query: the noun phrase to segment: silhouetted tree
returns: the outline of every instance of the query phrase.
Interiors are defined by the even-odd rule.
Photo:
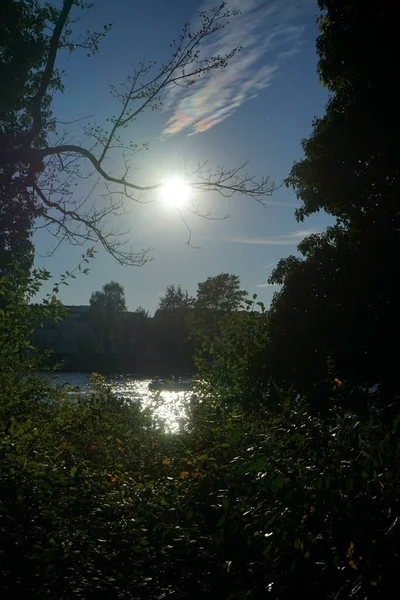
[[[35,177],[44,166],[39,156],[26,157],[25,161],[6,162],[5,155],[13,151],[13,139],[21,146],[26,128],[32,125],[32,117],[30,109],[30,99],[37,93],[40,83],[39,73],[44,67],[49,50],[49,38],[45,30],[46,23],[51,19],[52,10],[49,5],[38,6],[34,9],[34,3],[24,1],[4,0],[0,7],[0,172],[0,269],[2,273],[9,271],[9,264],[13,261],[18,261],[23,268],[29,269],[33,261],[33,246],[30,239],[34,220],[42,216],[42,208],[32,192],[32,184]],[[46,143],[46,134],[54,129],[50,108],[52,91],[61,89],[61,82],[58,71],[54,69],[42,102],[43,119],[48,125],[38,127],[35,147]]]
[[[154,317],[153,328],[153,342],[158,351],[162,368],[171,371],[179,372],[191,370],[193,367],[193,350],[192,343],[189,338],[190,336],[188,318],[193,308],[194,300],[187,291],[183,291],[181,285],[168,285],[165,294],[160,297],[159,303]]]
[[[247,294],[240,286],[240,279],[237,275],[222,273],[216,276],[208,277],[206,281],[199,283],[197,293],[194,312],[190,320],[191,335],[194,341],[195,359],[196,365],[201,371],[206,372],[210,363],[214,361],[214,341],[219,338],[226,324],[227,317],[240,308]]]
[[[138,306],[136,310],[134,312],[138,315],[140,315],[143,319],[147,319],[150,318],[150,313],[144,307],[140,306]]]
[[[104,349],[107,354],[111,351],[111,343],[120,337],[122,328],[122,314],[127,310],[123,286],[117,282],[111,281],[103,286],[102,290],[93,292],[90,299],[90,320],[93,328],[102,334]]]
[[[270,282],[283,284],[282,290],[275,295],[270,312],[270,363],[275,377],[303,389],[331,387],[334,376],[356,386],[380,384],[381,395],[398,390],[395,349],[400,332],[398,307],[400,298],[397,284],[400,268],[396,258],[400,242],[399,184],[400,151],[397,142],[400,132],[397,101],[393,91],[399,81],[400,71],[398,62],[388,59],[397,53],[396,29],[392,2],[364,3],[354,0],[342,2],[331,0],[318,3],[324,12],[320,20],[321,33],[317,43],[320,77],[331,92],[325,116],[315,120],[312,135],[302,143],[306,157],[294,165],[287,182],[295,190],[303,205],[295,212],[299,221],[323,208],[338,221],[324,233],[307,238],[298,246],[303,258],[291,257],[282,260],[272,275]]]
[[[205,309],[217,312],[227,312],[237,310],[240,306],[248,292],[240,289],[240,280],[238,276],[226,273],[222,273],[216,276],[207,278],[207,280],[198,284],[198,288],[196,300],[196,309],[201,310]]]
[[[156,313],[165,311],[169,312],[178,310],[185,311],[193,307],[194,303],[194,299],[190,296],[187,290],[183,291],[181,285],[167,285],[166,291],[164,295],[160,297]]]

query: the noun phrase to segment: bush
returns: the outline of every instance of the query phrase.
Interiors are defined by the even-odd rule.
[[[188,427],[179,434],[168,435],[157,429],[150,416],[137,404],[130,404],[113,395],[100,376],[93,376],[93,391],[85,395],[34,375],[40,359],[27,352],[27,340],[35,320],[61,311],[56,299],[33,311],[27,302],[30,286],[37,284],[37,273],[26,288],[14,289],[2,281],[5,301],[0,323],[2,347],[0,422],[0,555],[2,597],[106,599],[225,598],[230,600],[272,598],[283,600],[299,596],[311,598],[391,598],[400,554],[399,505],[400,418],[396,404],[383,411],[374,409],[373,395],[367,394],[365,415],[358,417],[343,408],[350,390],[337,378],[327,399],[333,409],[323,417],[312,414],[305,399],[273,390],[277,401],[272,410],[267,386],[261,394],[258,380],[252,385],[252,365],[262,368],[262,349],[265,342],[264,320],[248,312],[221,323],[221,336],[213,341],[214,362],[205,361],[205,371],[198,376],[207,384],[207,394],[191,398]]]

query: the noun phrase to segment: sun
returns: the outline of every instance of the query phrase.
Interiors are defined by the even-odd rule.
[[[178,178],[172,178],[167,181],[161,188],[161,198],[164,204],[171,207],[176,208],[180,208],[184,206],[189,199],[190,193],[190,188],[188,184],[182,179]]]

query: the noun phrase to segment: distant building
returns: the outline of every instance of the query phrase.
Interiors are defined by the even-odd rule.
[[[177,371],[189,372],[192,367],[192,348],[188,336],[183,329],[168,317],[164,319],[148,317],[139,312],[124,311],[118,320],[118,327],[104,328],[99,324],[94,324],[89,306],[66,306],[67,316],[57,323],[48,318],[32,335],[32,344],[40,352],[50,349],[53,363],[62,365],[62,370],[73,371],[111,373],[117,372],[126,373],[156,374]]]
[[[90,322],[90,307],[86,305],[64,307],[68,310],[66,318],[59,322],[55,322],[49,319],[43,323],[43,327],[36,329],[33,335],[33,345],[40,351],[51,349],[54,354],[62,356],[78,354],[87,354],[91,353],[98,354],[104,354],[106,345],[102,331],[98,329],[94,330]],[[147,339],[144,348],[142,343],[138,349],[137,325],[143,322],[143,317],[139,313],[126,311],[122,313],[123,323],[123,339],[111,338],[108,350],[110,354],[117,354],[122,344],[131,350],[135,350],[150,356],[157,355],[157,350],[153,349]]]
[[[93,345],[93,334],[89,322],[89,306],[66,306],[68,313],[65,319],[59,322],[55,322],[50,320],[44,322],[43,327],[36,330],[33,335],[33,345],[40,351],[50,349],[56,354],[63,355],[76,354],[83,349]]]

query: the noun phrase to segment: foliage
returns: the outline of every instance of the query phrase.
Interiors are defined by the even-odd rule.
[[[298,400],[294,403],[288,398],[288,409],[278,417],[263,412],[251,420],[236,411],[224,415],[219,408],[209,409],[203,433],[195,464],[202,463],[202,478],[197,478],[190,505],[185,506],[192,531],[201,530],[198,536],[202,557],[208,556],[196,572],[197,583],[205,597],[246,598],[290,598],[300,595],[313,598],[373,598],[390,596],[399,559],[398,505],[399,483],[396,464],[399,458],[398,429],[400,419],[395,412],[370,415],[362,420],[346,412],[335,412],[330,422],[311,416],[307,406]],[[193,566],[188,562],[186,576]]]
[[[180,372],[191,372],[193,369],[193,345],[190,339],[190,318],[193,310],[194,300],[189,294],[187,290],[183,291],[181,285],[168,285],[165,294],[161,296],[154,317],[152,325],[151,338],[153,346],[158,352],[160,359],[160,365],[165,372],[166,369],[169,373]]]
[[[47,24],[54,23],[59,17],[60,11],[49,3],[40,5],[31,0],[23,0],[19,2],[12,0],[5,0],[1,6],[1,34],[0,49],[1,59],[0,76],[3,86],[3,91],[0,102],[1,136],[7,136],[10,143],[13,136],[23,136],[27,128],[32,126],[33,120],[32,109],[29,105],[31,98],[37,94],[41,81],[41,72],[45,66],[50,49],[50,39],[46,30]],[[47,90],[42,100],[42,118],[41,129],[38,133],[38,144],[44,144],[46,128],[54,129],[54,124],[50,107],[51,103],[51,94],[53,90],[63,90],[59,71],[53,69]]]
[[[123,286],[117,282],[113,281],[103,285],[102,291],[93,292],[90,299],[90,303],[91,309],[105,320],[108,319],[112,320],[116,315],[127,310]]]
[[[190,319],[190,326],[191,334],[194,340],[195,361],[197,369],[201,372],[203,379],[206,371],[213,372],[206,367],[215,359],[216,350],[222,345],[217,342],[226,334],[221,330],[227,330],[226,323],[240,321],[241,317],[234,314],[240,307],[248,292],[240,289],[240,280],[238,276],[226,273],[222,273],[216,276],[207,278],[207,280],[199,283],[195,303],[195,309]]]
[[[93,249],[88,249],[75,269],[61,275],[60,279],[40,303],[32,303],[44,282],[49,281],[50,273],[44,269],[33,269],[31,273],[17,262],[12,263],[10,272],[3,275],[0,280],[0,396],[20,397],[19,391],[23,382],[33,373],[45,368],[44,357],[39,355],[32,344],[32,337],[35,330],[43,326],[46,321],[58,322],[66,316],[66,311],[57,296],[62,285],[69,285],[68,280],[76,278],[76,273],[86,274],[89,270],[85,266],[93,256]]]
[[[144,319],[146,319],[150,318],[150,313],[144,307],[140,306],[138,306],[136,310],[134,312],[139,315]]]
[[[236,311],[220,316],[218,323],[218,334],[210,333],[208,328],[198,327],[195,331],[196,346],[195,363],[198,370],[198,378],[200,387],[204,393],[212,393],[213,397],[221,402],[239,406],[248,411],[258,411],[259,407],[267,403],[271,409],[273,403],[270,382],[268,376],[268,364],[265,359],[265,348],[268,342],[267,335],[267,316],[265,308],[262,302],[256,302],[258,296],[254,294],[252,300],[244,300],[246,310]]]
[[[27,373],[36,368],[40,363],[32,351],[34,350],[30,342],[30,338],[36,328],[46,319],[50,318],[59,319],[63,313],[62,308],[54,295],[45,299],[43,305],[28,306],[27,302],[39,291],[41,283],[49,278],[49,273],[44,270],[35,270],[29,275],[17,262],[13,264],[13,275],[3,275],[0,279],[0,296],[1,300],[0,319],[0,397],[10,394],[16,394],[22,381]]]
[[[213,311],[217,313],[238,310],[248,292],[240,289],[240,280],[238,276],[226,273],[222,273],[213,277],[208,277],[206,281],[199,283],[196,298],[196,308],[199,312],[204,310]]]
[[[179,311],[186,312],[193,307],[194,301],[190,296],[187,290],[183,291],[181,285],[167,285],[166,291],[164,295],[160,297],[156,313],[159,312],[166,312]]]
[[[132,548],[131,561],[138,564],[134,580],[140,590],[142,580],[139,563],[145,560],[147,540],[139,518],[136,526],[137,511],[132,504],[131,485],[135,480],[135,502],[142,507],[149,492],[147,484],[147,468],[154,463],[154,433],[146,413],[112,396],[100,377],[93,379],[93,393],[88,396],[54,385],[47,379],[34,374],[41,366],[40,357],[36,357],[29,341],[33,329],[41,322],[50,318],[60,318],[64,313],[54,294],[60,286],[56,283],[52,294],[39,305],[29,305],[29,299],[39,291],[42,282],[50,277],[45,271],[34,271],[29,275],[20,270],[18,285],[14,285],[14,278],[3,276],[0,283],[0,291],[7,299],[7,304],[0,314],[0,460],[1,464],[0,523],[1,589],[4,597],[27,596],[34,598],[53,597],[85,597],[87,593],[97,598],[99,593],[119,593],[118,586],[124,571],[131,570],[128,564],[113,576],[118,546],[123,554],[127,549],[119,543],[124,531],[135,532],[129,542]],[[62,277],[61,283],[65,283],[71,273]]]
[[[145,502],[148,493],[145,474],[149,459],[151,432],[147,433],[145,417],[98,387],[94,395],[87,398],[66,397],[67,390],[49,390],[37,398],[36,405],[17,416],[2,420],[1,452],[2,470],[1,512],[2,532],[1,552],[2,558],[2,590],[7,598],[20,594],[32,597],[95,597],[100,594],[121,592],[120,585],[129,566],[120,561],[119,572],[115,572],[115,562],[123,551],[126,559],[140,571],[140,561],[146,562],[146,536],[140,529],[142,520],[129,495],[135,480],[135,505]],[[13,405],[12,398],[2,399],[2,414]]]
[[[398,126],[394,118],[397,113],[396,103],[389,91],[399,78],[398,65],[384,59],[395,49],[393,14],[391,3],[387,0],[378,5],[372,4],[366,6],[358,0],[347,0],[340,3],[334,0],[321,0],[319,4],[324,13],[319,20],[320,34],[317,43],[320,76],[332,93],[323,117],[315,120],[313,134],[302,142],[306,157],[295,164],[288,181],[294,188],[304,205],[297,212],[298,217],[302,218],[321,209],[358,228],[372,224],[373,219],[393,218],[398,211],[396,200],[397,151],[395,141],[398,134]]]
[[[337,226],[328,229],[326,233],[312,236],[301,243],[299,249],[305,258],[290,257],[281,261],[273,276],[273,281],[284,285],[283,290],[274,297],[269,316],[269,344],[266,350],[269,363],[276,379],[314,396],[317,404],[320,391],[328,387],[335,375],[354,388],[370,388],[380,383],[381,399],[386,403],[385,396],[398,389],[394,358],[381,351],[396,336],[398,316],[395,302],[396,292],[393,286],[386,281],[387,273],[382,266],[386,260],[388,242],[384,245],[379,245],[379,234],[373,235],[366,230],[350,234]],[[360,403],[353,403],[354,408],[361,409]]]
[[[1,152],[11,151],[11,140],[13,136],[21,136],[27,126],[31,124],[31,115],[28,107],[30,99],[37,91],[40,83],[38,73],[44,65],[49,48],[44,27],[54,13],[49,6],[42,6],[33,11],[33,2],[15,2],[11,0],[5,0],[0,6],[0,79],[2,92],[0,100],[0,126]],[[35,199],[21,184],[22,180],[28,178],[29,172],[33,177],[42,165],[33,161],[25,168],[19,164],[5,166],[1,163],[0,172],[0,268],[3,273],[9,270],[9,264],[16,260],[26,268],[31,267],[33,260],[33,246],[30,240],[33,220],[41,215],[41,210]],[[61,82],[58,72],[54,71],[53,76],[49,84],[49,91],[43,99],[43,115],[49,131],[53,129],[50,107],[50,94],[52,90],[61,89]],[[43,144],[45,140],[45,125],[38,133],[38,141]]]
[[[104,347],[106,353],[110,353],[112,341],[117,339],[122,335],[123,325],[123,314],[127,309],[123,286],[117,282],[113,281],[103,285],[102,291],[93,292],[90,299],[90,312],[89,316],[93,329],[100,337],[97,344]]]
[[[393,283],[399,276],[398,264],[391,260],[399,245],[398,168],[398,149],[394,141],[400,133],[396,117],[397,108],[389,89],[399,77],[398,65],[383,59],[394,51],[392,6],[387,2],[365,6],[354,0],[339,3],[332,0],[319,3],[324,12],[320,19],[321,34],[317,42],[320,75],[332,93],[323,117],[315,120],[312,135],[303,142],[305,157],[294,165],[287,182],[295,191],[302,205],[296,212],[299,221],[322,209],[336,218],[336,223],[325,232],[308,237],[298,246],[303,258],[290,257],[281,261],[269,280],[282,285],[270,308],[269,359],[276,380],[289,386],[295,385],[300,392],[313,393],[317,405],[320,393],[336,375],[354,387],[381,386],[381,402],[390,403],[398,392],[395,354],[383,351],[396,345],[400,330],[400,322],[397,307],[400,299],[398,289]],[[376,65],[385,63],[381,70]]]
[[[390,597],[399,562],[399,419],[397,406],[358,417],[340,408],[348,392],[346,382],[332,382],[330,419],[313,416],[305,400],[280,393],[280,410],[274,414],[264,408],[264,400],[256,405],[251,383],[252,373],[264,368],[261,358],[266,336],[264,314],[255,311],[255,297],[243,313],[233,313],[221,326],[221,340],[217,340],[212,381],[215,393],[191,399],[187,429],[178,435],[167,435],[156,429],[146,411],[113,396],[99,375],[93,378],[93,392],[85,395],[32,376],[26,354],[23,377],[10,387],[10,371],[1,370],[0,437],[0,525],[1,585],[4,597],[57,598],[155,598],[167,596],[239,599],[268,597],[283,600],[300,594],[311,598],[364,598]],[[1,320],[3,339],[15,337],[21,348],[30,329],[31,309],[19,295]],[[15,363],[10,347],[3,352]],[[40,282],[31,279],[34,290]]]
[[[34,214],[34,209],[31,207],[29,198],[25,197],[14,198],[14,202],[10,204],[10,197],[13,193],[9,186],[3,186],[0,179],[0,274],[10,273],[10,266],[14,261],[18,261],[25,269],[32,267],[34,250],[30,239],[32,219]]]

